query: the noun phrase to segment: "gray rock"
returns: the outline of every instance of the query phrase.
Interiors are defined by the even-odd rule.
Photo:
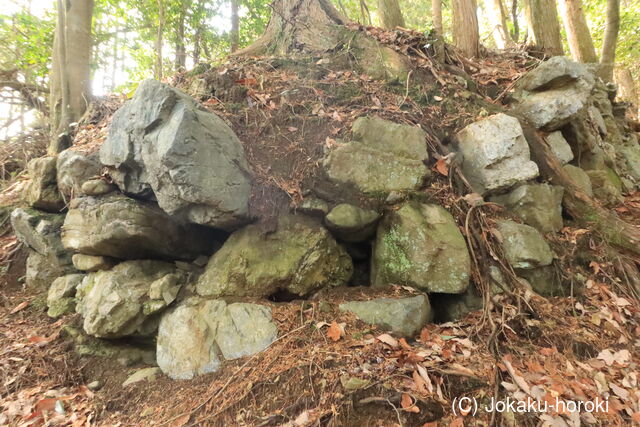
[[[593,80],[581,78],[561,88],[553,89],[541,92],[530,92],[519,95],[521,100],[514,110],[523,115],[534,127],[550,132],[558,129],[568,123],[582,111],[583,111],[588,104],[588,100],[593,86]]]
[[[217,371],[224,359],[229,360],[257,353],[267,348],[277,337],[277,328],[271,317],[270,308],[256,304],[240,303],[228,304],[222,300],[207,300],[195,297],[186,300],[163,316],[159,328],[157,343],[157,359],[159,368],[172,379],[189,379],[202,374]]]
[[[89,196],[98,196],[102,195],[107,194],[116,190],[116,187],[102,179],[91,179],[82,183],[81,190],[82,194]]]
[[[507,259],[513,268],[528,269],[549,265],[553,262],[553,255],[548,244],[538,230],[530,226],[516,223],[512,221],[499,221],[497,224],[504,252]]]
[[[147,197],[152,189],[160,207],[168,213],[184,220],[218,228],[231,229],[247,221],[251,182],[249,167],[241,143],[231,129],[223,120],[201,107],[189,96],[169,86],[153,80],[146,80],[140,84],[133,99],[114,114],[107,141],[101,147],[100,156],[102,163],[116,168],[112,176],[122,191]]]
[[[376,325],[382,328],[390,331],[403,337],[410,337],[415,336],[432,317],[431,308],[427,295],[418,295],[418,296],[403,298],[381,298],[364,301],[352,301],[340,304],[339,310],[351,312],[365,322]]]
[[[24,197],[29,206],[49,212],[59,212],[64,208],[65,203],[58,189],[56,181],[56,157],[43,157],[34,159],[29,162],[27,167],[30,180],[25,189]]]
[[[154,382],[159,375],[163,372],[157,367],[150,367],[138,370],[132,374],[123,382],[122,386],[125,387],[137,383],[144,381],[145,382]]]
[[[154,332],[157,325],[157,316],[153,316],[168,305],[163,298],[152,299],[150,293],[158,281],[166,281],[175,289],[174,295],[186,280],[185,274],[172,264],[159,261],[127,261],[119,264],[111,270],[89,273],[77,290],[77,311],[83,316],[83,328],[87,334],[102,338],[115,338],[131,335],[148,335]]]
[[[107,256],[124,259],[162,258],[167,259],[191,259],[201,254],[210,253],[213,248],[212,231],[198,226],[184,226],[175,222],[164,212],[152,204],[138,201],[120,194],[111,194],[101,197],[81,197],[73,200],[65,220],[62,233],[62,241],[66,249],[90,255]]]
[[[367,195],[385,197],[392,191],[414,190],[420,188],[430,173],[424,163],[428,156],[424,131],[414,126],[402,125],[372,117],[361,117],[355,121],[352,128],[354,140],[341,145],[330,152],[323,161],[324,168],[330,180],[343,185],[352,186]]]
[[[588,174],[582,169],[576,166],[570,165],[564,165],[563,168],[582,192],[584,192],[587,196],[591,197],[593,196],[593,192],[590,179]]]
[[[358,242],[367,240],[374,235],[377,223],[380,216],[376,211],[363,209],[353,205],[347,204],[339,204],[332,209],[325,218],[325,222],[328,228],[342,240],[350,242]]]
[[[569,145],[566,140],[563,136],[561,131],[556,131],[547,135],[546,139],[550,146],[553,152],[563,165],[569,163],[574,157],[573,153]]]
[[[568,58],[563,56],[555,56],[543,62],[537,67],[523,76],[517,83],[516,88],[528,91],[540,91],[558,88],[565,86],[581,77],[585,77],[589,72],[584,65],[580,63],[572,61]]]
[[[640,182],[640,147],[636,141],[627,144],[616,147],[616,148],[620,155],[622,165],[621,169],[625,170],[632,179],[637,182]]]
[[[102,388],[103,384],[101,381],[97,380],[95,381],[93,381],[87,384],[87,388],[89,388],[89,390],[96,391]]]
[[[112,268],[117,262],[117,261],[111,258],[102,256],[87,255],[83,254],[74,254],[72,257],[72,261],[74,266],[77,270],[91,272],[102,270],[107,270]]]
[[[619,178],[615,172],[609,168],[605,168],[604,170],[588,170],[586,172],[590,179],[594,197],[606,205],[610,206],[614,206],[624,201],[621,192],[621,183]]]
[[[347,253],[334,239],[328,231],[311,218],[302,216],[285,216],[278,218],[277,231],[268,233],[258,225],[249,225],[233,233],[220,249],[211,258],[204,273],[199,279],[197,285],[197,293],[204,296],[248,296],[259,297],[269,295],[279,290],[286,290],[294,294],[304,296],[323,287],[344,285],[352,275],[353,269],[351,260]]]
[[[296,211],[307,214],[312,215],[316,215],[324,217],[329,211],[329,207],[327,202],[323,200],[316,197],[305,197],[300,205],[296,209]]]
[[[31,250],[27,263],[26,283],[30,286],[47,289],[53,280],[62,275],[75,272],[71,260],[71,254],[63,247],[61,239],[61,227],[65,216],[61,214],[49,214],[30,209],[15,208],[11,214],[11,223],[17,238]]]
[[[594,106],[590,106],[587,110],[591,122],[595,124],[601,135],[605,136],[608,132],[606,124],[604,119],[599,109]]]
[[[47,296],[47,302],[48,310],[47,314],[51,317],[56,318],[75,311],[75,298],[76,289],[81,283],[85,276],[84,274],[70,274],[58,278],[54,280],[49,289]]]
[[[469,288],[465,293],[457,295],[439,295],[436,301],[433,302],[436,315],[439,321],[449,322],[454,321],[458,321],[462,319],[470,313],[482,309],[483,305],[483,301],[482,298],[474,288]]]
[[[27,287],[39,290],[47,290],[55,279],[65,274],[70,271],[64,269],[49,257],[40,254],[33,250],[29,249],[28,256],[26,262],[25,283]]]
[[[562,296],[566,296],[568,294],[562,285],[562,281],[556,272],[554,266],[547,266],[531,269],[519,269],[515,270],[517,275],[527,280],[535,292],[545,297]]]
[[[530,154],[528,145],[524,137],[521,126],[516,118],[500,113],[469,125],[459,132],[457,136],[460,151],[463,156],[463,172],[473,188],[475,192],[482,194],[506,189],[520,182],[537,177],[539,172],[536,164],[530,160]]]
[[[372,282],[374,286],[382,286],[392,284],[407,285],[429,292],[452,293],[463,293],[469,285],[470,261],[465,240],[452,216],[442,206],[409,202],[399,209],[388,213],[379,224],[373,252],[372,269]]]
[[[504,195],[492,197],[491,201],[505,206],[510,211],[522,219],[525,223],[534,227],[543,233],[560,231],[563,227],[562,210],[562,201],[564,192],[564,188],[560,186],[553,186],[546,184],[524,184]]]
[[[82,192],[82,186],[84,182],[101,174],[102,165],[100,164],[97,153],[88,155],[68,148],[59,154],[57,160],[57,181],[60,192],[69,198],[72,196],[79,196]]]

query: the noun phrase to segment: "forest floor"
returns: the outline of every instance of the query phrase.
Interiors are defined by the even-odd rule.
[[[221,425],[351,426],[396,425],[409,426],[518,425],[621,425],[640,423],[638,373],[640,306],[627,292],[601,237],[568,221],[562,232],[550,237],[559,274],[581,273],[585,281],[569,296],[546,299],[520,289],[485,298],[485,309],[473,312],[460,321],[428,325],[414,340],[397,339],[336,310],[339,303],[359,288],[323,294],[322,299],[271,303],[281,335],[269,349],[254,356],[227,363],[217,372],[186,381],[174,381],[162,376],[153,381],[122,387],[123,380],[143,366],[122,366],[113,359],[77,356],[63,330],[65,324],[80,324],[76,314],[55,321],[47,317],[43,296],[21,286],[26,254],[5,223],[0,243],[0,254],[5,273],[0,281],[0,425],[159,425],[164,426]],[[368,29],[369,34],[411,56],[419,67],[410,79],[421,84],[391,85],[354,72],[323,57],[300,63],[272,58],[232,60],[214,68],[178,75],[169,82],[195,95],[194,82],[198,79],[217,90],[199,96],[205,107],[226,119],[242,141],[256,180],[251,208],[254,215],[267,219],[298,205],[319,165],[325,148],[348,136],[351,122],[361,115],[373,114],[402,123],[421,124],[427,133],[435,176],[426,192],[452,213],[479,256],[501,257],[489,228],[504,212],[489,204],[477,207],[465,194],[444,156],[451,133],[502,104],[516,80],[538,61],[522,52],[490,56],[477,64],[455,57],[447,67],[421,54],[423,39],[413,32],[390,32]],[[100,148],[112,115],[126,97],[113,96],[96,103],[76,134],[75,149],[90,152]],[[494,399],[503,401],[509,397],[553,404],[557,398],[565,402],[607,400],[606,410],[578,415],[557,407],[541,413],[488,412],[482,409]],[[640,195],[634,194],[616,209],[619,215],[632,224],[640,225]],[[0,197],[3,206],[16,203],[25,175],[16,176]],[[482,258],[474,260],[474,282],[481,284]],[[394,286],[387,293],[410,294],[410,289]],[[96,380],[103,384],[96,390],[88,388]],[[461,398],[476,398],[477,408]],[[465,70],[466,78],[451,67]]]

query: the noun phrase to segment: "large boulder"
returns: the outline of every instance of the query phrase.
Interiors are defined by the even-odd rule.
[[[100,156],[101,162],[114,168],[112,175],[122,190],[135,195],[147,197],[153,192],[161,208],[168,213],[187,221],[225,229],[232,229],[247,221],[251,182],[249,167],[240,141],[231,129],[222,119],[199,106],[195,100],[178,90],[154,80],[146,80],[140,84],[133,99],[114,114],[106,142],[101,147]]]
[[[555,56],[543,62],[537,67],[522,77],[516,84],[516,88],[528,91],[541,91],[559,88],[586,76],[588,72],[587,68],[581,63],[575,62],[564,56]]]
[[[57,161],[57,180],[59,191],[69,198],[81,195],[82,191],[82,186],[84,182],[101,174],[102,166],[99,161],[99,154],[95,153],[87,155],[72,149],[67,149],[58,154]]]
[[[568,123],[578,116],[585,114],[587,109],[593,88],[596,84],[596,80],[592,71],[583,64],[574,62],[565,57],[556,57],[544,62],[521,78],[516,86],[518,90],[514,97],[518,100],[516,110],[530,121],[535,127],[550,131],[556,130]]]
[[[65,203],[58,189],[56,181],[56,157],[43,157],[34,159],[29,162],[27,167],[30,180],[25,189],[24,199],[31,207],[50,212],[59,212],[64,208]]]
[[[530,226],[510,221],[498,221],[497,227],[506,259],[509,261],[513,268],[528,269],[550,265],[553,260],[553,254],[548,244],[538,230]]]
[[[161,370],[172,379],[190,379],[198,375],[216,371],[224,359],[229,360],[255,354],[265,349],[276,339],[278,330],[272,319],[271,310],[267,307],[259,304],[243,303],[228,304],[222,300],[208,300],[195,297],[186,300],[165,314],[160,323],[157,341],[157,363]]]
[[[468,288],[470,273],[470,260],[465,240],[452,216],[442,207],[437,205],[408,202],[399,209],[388,213],[379,224],[373,253],[372,270],[372,281],[374,286],[382,286],[390,284],[407,285],[429,292],[450,293],[462,293]]]
[[[120,194],[113,193],[105,196],[97,197],[80,197],[73,200],[65,220],[62,233],[62,242],[68,250],[85,254],[127,259],[159,258],[164,259],[192,259],[201,254],[209,254],[213,250],[214,242],[212,238],[213,231],[200,226],[178,224],[161,209],[149,202],[141,202]]]
[[[560,231],[563,227],[562,210],[562,204],[564,188],[560,186],[554,186],[546,184],[524,184],[504,195],[492,197],[491,201],[505,206],[510,211],[522,219],[525,223],[534,227],[543,233]]]
[[[46,291],[52,284],[56,278],[74,271],[70,268],[63,268],[49,257],[43,255],[29,248],[26,262],[25,279],[26,286],[33,289],[42,290]]]
[[[324,160],[323,165],[329,179],[339,184],[353,186],[359,191],[368,195],[385,197],[391,191],[415,190],[421,187],[430,173],[424,163],[428,156],[424,131],[417,127],[399,124],[373,117],[362,117],[353,122],[353,141],[340,145],[329,153]]]
[[[285,290],[296,295],[304,296],[323,287],[344,285],[351,277],[353,270],[352,261],[346,252],[324,228],[311,218],[300,216],[283,216],[278,219],[277,228],[274,232],[266,232],[258,225],[249,225],[233,233],[218,252],[212,256],[203,275],[198,279],[197,292],[204,296],[267,296],[279,290]]]
[[[460,151],[463,157],[462,169],[473,190],[481,194],[507,189],[520,182],[537,177],[539,172],[537,165],[530,158],[530,151],[519,122],[516,118],[500,113],[471,124],[460,131],[457,135]]]
[[[120,263],[111,270],[89,273],[77,290],[77,311],[83,316],[83,328],[87,334],[102,338],[115,338],[131,335],[148,335],[154,332],[158,322],[158,313],[174,301],[179,290],[186,280],[185,273],[173,264],[160,261],[144,260],[146,261],[128,261]]]
[[[364,209],[353,205],[343,203],[336,206],[329,212],[325,218],[325,222],[328,228],[337,236],[342,240],[349,242],[358,242],[367,240],[375,234],[376,225],[380,216],[376,211]]]
[[[351,301],[340,304],[339,309],[342,311],[352,312],[359,318],[365,322],[376,325],[403,337],[411,337],[419,333],[422,328],[432,317],[431,307],[427,295],[422,294],[413,297],[401,298],[380,298],[364,301]]]

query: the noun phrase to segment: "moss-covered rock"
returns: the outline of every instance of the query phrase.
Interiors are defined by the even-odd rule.
[[[525,223],[534,227],[543,233],[560,231],[563,227],[562,210],[562,201],[564,192],[564,188],[560,186],[554,186],[546,184],[525,184],[519,186],[507,194],[493,197],[489,200],[493,202],[503,205],[510,211],[522,219]]]
[[[599,200],[606,205],[614,206],[620,203],[624,200],[621,193],[621,189],[622,185],[620,179],[611,168],[606,168],[602,170],[590,170],[586,171],[591,181],[594,196]]]
[[[50,212],[59,212],[64,208],[65,203],[58,189],[56,178],[56,157],[44,157],[33,159],[29,162],[27,167],[30,179],[28,184],[25,189],[24,199],[31,206],[35,208]]]
[[[591,182],[588,174],[582,169],[576,166],[570,165],[564,165],[563,168],[580,190],[590,197],[593,197],[593,192]]]
[[[380,286],[391,284],[408,285],[428,292],[461,293],[467,289],[469,283],[470,267],[470,260],[465,240],[452,216],[442,206],[412,202],[408,202],[399,209],[386,215],[379,225],[373,253],[372,278],[373,285]]]
[[[326,286],[337,286],[346,284],[353,272],[352,262],[348,254],[322,226],[312,218],[291,215],[278,218],[277,229],[273,232],[266,232],[258,225],[250,225],[233,233],[218,252],[212,256],[203,275],[198,279],[197,292],[204,296],[267,296],[279,290],[285,290],[294,294],[303,296]]]
[[[408,191],[418,189],[430,174],[423,161],[428,157],[424,131],[416,127],[403,125],[372,117],[360,117],[353,125],[353,141],[339,146],[330,152],[324,160],[323,165],[329,179],[339,184],[351,185],[367,195],[385,197],[392,191]]]
[[[339,204],[330,211],[325,219],[327,227],[337,236],[342,240],[350,242],[355,242],[364,241],[372,237],[375,232],[376,225],[380,216],[376,211],[363,209],[353,205],[347,204]]]

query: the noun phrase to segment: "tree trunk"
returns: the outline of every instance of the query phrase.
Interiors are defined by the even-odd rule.
[[[528,43],[536,49],[545,54],[552,56],[563,55],[563,50],[556,4],[556,0],[525,0],[525,15],[528,22]]]
[[[442,0],[431,0],[433,32],[435,37],[435,42],[434,42],[436,53],[436,57],[442,61],[444,60],[444,53],[445,47],[443,35],[444,33],[443,27],[442,12]]]
[[[486,4],[488,8],[488,16],[491,27],[491,29],[496,45],[499,49],[503,49],[511,43],[511,39],[507,28],[506,19],[504,8],[501,0],[488,0]]]
[[[455,46],[459,48],[464,55],[468,57],[479,57],[479,31],[477,15],[477,7],[476,0],[452,0],[453,16],[453,39]]]
[[[237,52],[238,55],[255,55],[270,54],[283,56],[296,51],[323,52],[336,47],[336,31],[349,21],[335,9],[330,0],[276,0],[272,5],[273,12],[264,33],[258,40],[248,47]]]
[[[180,5],[181,9],[180,14],[178,18],[178,24],[176,40],[175,55],[175,68],[177,71],[185,68],[186,64],[185,32],[186,6],[184,0],[182,0]]]
[[[598,62],[595,50],[591,36],[583,10],[581,0],[560,0],[560,9],[567,35],[568,42],[571,54],[574,60],[584,63],[593,63]]]
[[[389,29],[391,30],[397,27],[404,27],[405,25],[404,19],[399,5],[398,0],[378,0],[378,14],[380,18],[380,23],[382,28]]]
[[[519,40],[519,31],[518,8],[518,1],[516,0],[512,0],[511,11],[511,16],[513,24],[513,29],[512,40],[517,43]]]
[[[165,17],[164,0],[157,0],[158,8],[158,22],[155,42],[156,58],[154,70],[154,79],[161,80],[163,76],[163,37],[165,21]]]
[[[618,97],[624,101],[631,103],[634,107],[634,113],[636,113],[640,107],[638,92],[631,72],[628,68],[616,67],[614,71],[615,82],[618,87]]]
[[[605,81],[609,82],[613,80],[613,72],[615,65],[615,53],[620,23],[619,0],[607,0],[606,24],[600,62],[603,66],[601,72],[601,76]]]
[[[239,23],[238,4],[238,0],[231,0],[231,30],[230,35],[231,51],[232,53],[237,51],[239,46]]]
[[[91,59],[92,40],[91,31],[93,8],[93,0],[59,0],[57,4],[58,10],[50,79],[50,104],[52,132],[54,138],[59,134],[66,131],[71,123],[79,120],[84,113],[91,98],[91,71],[90,67]]]

